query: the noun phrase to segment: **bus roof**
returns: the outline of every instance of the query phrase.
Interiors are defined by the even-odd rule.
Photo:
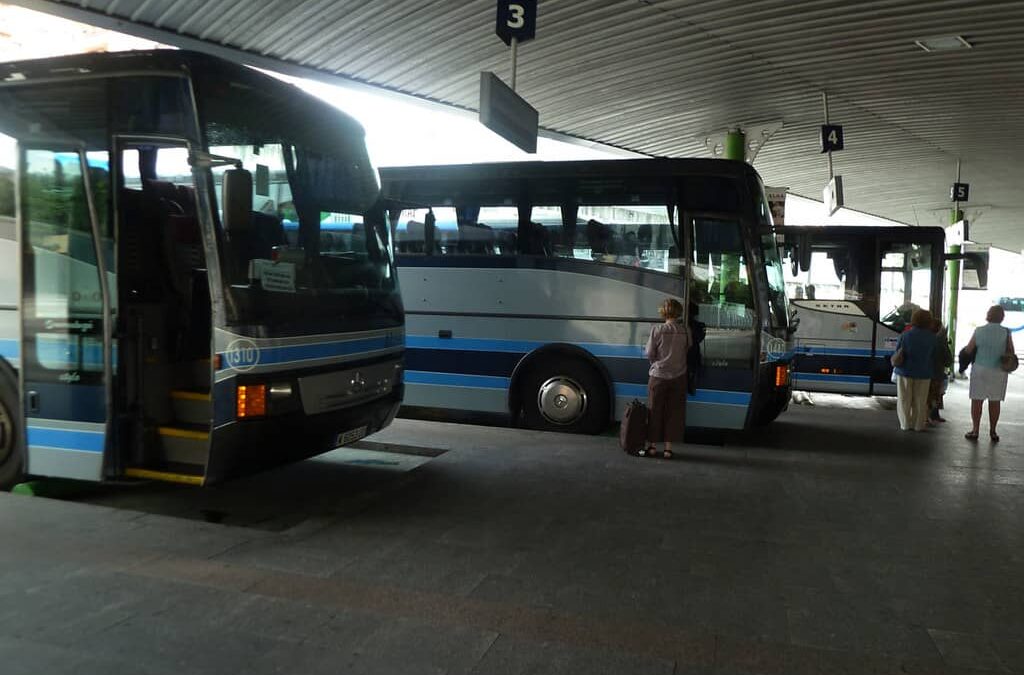
[[[404,181],[481,182],[490,180],[529,179],[545,180],[554,178],[591,177],[642,177],[688,175],[712,175],[740,178],[751,175],[757,175],[755,170],[746,162],[706,158],[642,158],[638,159],[510,162],[430,166],[389,167],[380,169],[383,181]]]
[[[251,68],[212,55],[187,50],[158,49],[149,50],[80,54],[39,59],[0,63],[0,87],[102,77],[113,77],[201,73],[206,77],[242,83],[271,95],[293,108],[297,114],[321,118],[329,114],[333,125],[340,125],[351,132],[364,136],[364,130],[356,120],[340,110],[291,84]]]
[[[937,226],[911,226],[907,225],[887,226],[878,226],[818,225],[796,226],[783,225],[774,227],[777,234],[786,235],[802,235],[806,234],[814,236],[821,235],[851,236],[872,238],[881,237],[896,237],[902,239],[936,240],[945,238],[945,229]]]

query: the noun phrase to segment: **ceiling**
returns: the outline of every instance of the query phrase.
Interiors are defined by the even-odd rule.
[[[833,155],[835,172],[844,176],[847,206],[914,225],[949,224],[949,190],[960,158],[962,181],[970,183],[970,201],[965,207],[974,239],[1020,252],[1024,243],[1024,1],[969,0],[540,0],[537,39],[519,47],[518,91],[538,110],[543,128],[657,156],[709,156],[721,132],[736,125],[750,129],[752,139],[773,131],[753,161],[767,183],[818,199],[828,176],[825,156],[819,154],[818,127],[823,121],[822,90],[828,90],[831,122],[844,124],[846,149]],[[471,110],[477,107],[480,70],[509,76],[509,51],[494,34],[494,0],[14,0],[17,4],[188,48],[202,48],[293,73],[339,76]],[[974,48],[929,53],[914,44],[917,38],[963,35]]]

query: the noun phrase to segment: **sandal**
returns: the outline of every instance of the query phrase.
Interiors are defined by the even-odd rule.
[[[979,437],[978,433],[973,431],[970,431],[966,433],[964,437],[968,440],[976,441]]]
[[[997,443],[1000,441],[1000,437],[995,433],[994,432],[990,432],[990,439],[992,443]]]
[[[652,445],[649,446],[640,454],[644,456],[651,457],[655,457],[657,453],[656,447]]]
[[[664,451],[661,456],[665,459],[672,459],[673,455],[671,451]]]

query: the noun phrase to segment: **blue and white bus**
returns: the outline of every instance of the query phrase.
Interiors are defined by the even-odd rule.
[[[26,476],[51,476],[95,481],[131,477],[204,484],[320,453],[380,429],[392,420],[401,402],[404,319],[385,214],[377,206],[380,184],[368,158],[361,126],[339,111],[269,76],[202,54],[168,51],[86,55],[0,65],[0,485],[8,486]],[[350,236],[336,240],[323,222],[346,221]]]
[[[676,297],[708,328],[695,392],[686,403],[689,426],[734,429],[773,420],[788,402],[788,312],[779,258],[760,179],[748,164],[717,159],[639,160],[499,164],[381,169],[384,196],[402,205],[389,210],[409,331],[407,342],[406,405],[448,412],[496,413],[530,428],[596,434],[620,417],[630,399],[646,399],[648,363],[642,350],[663,298]]]
[[[908,325],[914,309],[929,309],[935,317],[942,317],[945,232],[940,227],[805,226],[784,226],[776,229],[782,243],[788,295],[793,314],[794,331],[793,388],[799,390],[861,395],[896,395],[890,360],[899,336]]]

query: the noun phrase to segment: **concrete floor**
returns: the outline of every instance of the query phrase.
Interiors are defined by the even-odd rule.
[[[0,674],[230,673],[645,673],[912,673],[1024,672],[1024,377],[1016,375],[999,446],[964,441],[966,384],[956,384],[948,397],[950,424],[926,434],[897,432],[894,412],[871,400],[821,397],[816,406],[795,406],[770,428],[728,439],[724,447],[691,445],[672,462],[624,456],[611,437],[588,438],[402,420],[371,444],[210,490],[165,487],[103,488],[67,502],[0,494]],[[413,457],[372,451],[411,448]]]

